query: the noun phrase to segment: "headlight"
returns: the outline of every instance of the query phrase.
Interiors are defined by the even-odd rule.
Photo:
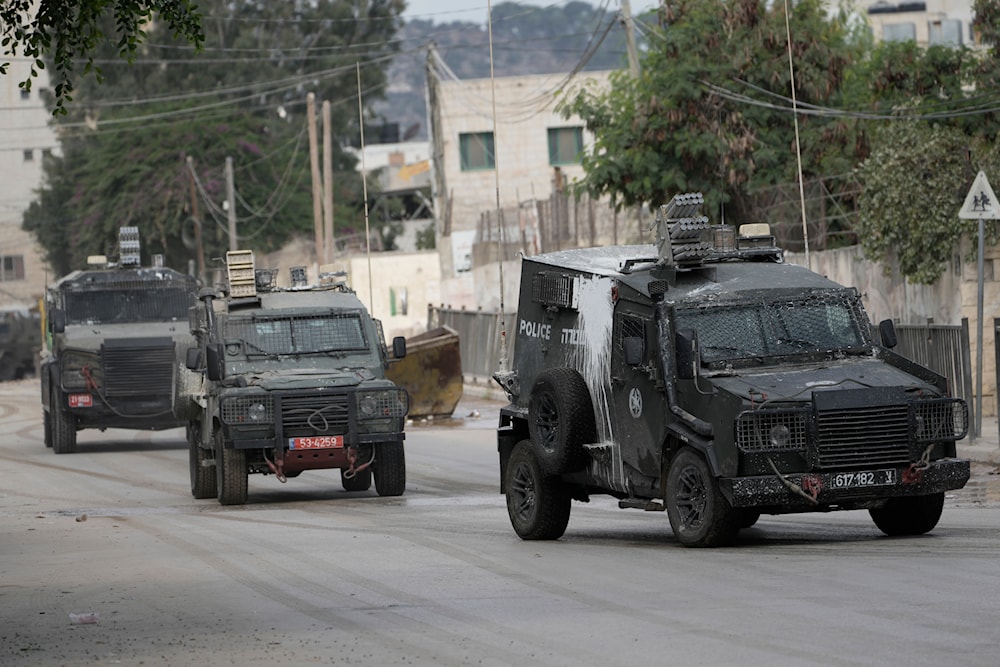
[[[395,389],[359,392],[356,396],[359,419],[365,419],[400,418],[405,416],[408,410],[408,395],[404,389],[393,388]]]
[[[60,356],[61,372],[61,384],[68,389],[83,389],[87,387],[89,377],[99,388],[101,385],[101,375],[100,364],[97,356],[75,351],[66,351]]]
[[[741,413],[736,419],[736,439],[739,449],[745,453],[761,453],[783,451],[796,451],[804,449],[806,445],[806,411],[801,409],[757,409]]]
[[[778,449],[785,449],[788,445],[791,431],[786,424],[777,424],[770,429],[770,435],[769,439],[771,447]]]
[[[270,395],[252,395],[248,396],[238,396],[223,398],[221,402],[221,414],[223,422],[229,425],[263,425],[272,423],[274,419],[273,400]]]

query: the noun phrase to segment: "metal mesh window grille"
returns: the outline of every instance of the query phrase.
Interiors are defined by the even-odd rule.
[[[637,337],[645,340],[643,319],[636,317],[625,316],[620,319],[619,334],[617,342],[620,349],[624,347],[624,339],[632,337]]]
[[[769,409],[745,412],[739,415],[736,422],[736,439],[739,449],[746,453],[750,453],[803,450],[806,446],[807,436],[806,430],[807,426],[806,410],[787,410]]]
[[[532,277],[532,301],[547,306],[571,307],[572,302],[572,280],[570,276],[548,272],[539,272]]]
[[[225,341],[242,341],[247,356],[343,352],[369,349],[360,317],[356,314],[343,314],[329,313],[315,316],[292,316],[280,318],[232,317],[227,320],[225,327]]]
[[[852,290],[830,290],[792,298],[764,301],[731,303],[691,308],[678,308],[676,322],[677,330],[692,329],[698,333],[703,363],[759,359],[789,355],[857,349],[871,344],[869,329],[857,293]]]
[[[101,324],[172,321],[187,318],[188,308],[196,302],[194,292],[182,286],[151,287],[149,282],[138,282],[130,286],[123,286],[92,291],[67,293],[64,300],[67,321],[72,324]]]
[[[966,435],[968,430],[968,407],[965,402],[953,399],[921,400],[914,404],[916,423],[915,435],[918,443],[925,443],[939,441],[948,441],[960,439]]]

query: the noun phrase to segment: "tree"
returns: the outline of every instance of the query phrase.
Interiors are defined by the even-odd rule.
[[[0,42],[3,56],[23,56],[33,60],[30,76],[18,85],[30,91],[32,81],[45,66],[45,60],[49,59],[53,66],[52,78],[56,113],[65,111],[64,103],[72,100],[76,60],[86,60],[85,73],[95,71],[99,79],[102,69],[93,67],[96,50],[106,44],[115,42],[119,57],[132,61],[155,15],[164,21],[169,31],[197,46],[204,40],[196,5],[188,0],[8,0],[0,4]],[[8,63],[0,63],[0,74],[6,74]],[[108,30],[109,18],[114,29]]]
[[[239,245],[265,252],[281,246],[293,235],[313,236],[312,198],[304,111],[307,92],[315,92],[318,100],[331,100],[336,236],[363,229],[361,180],[355,169],[356,159],[342,147],[358,134],[358,74],[360,69],[364,105],[369,107],[385,84],[385,66],[395,47],[392,39],[402,8],[401,0],[335,0],[295,7],[292,3],[210,0],[203,4],[206,39],[201,51],[170,33],[166,25],[153,24],[135,61],[129,66],[115,59],[107,46],[99,47],[94,60],[105,63],[104,82],[82,81],[77,99],[58,119],[61,153],[46,160],[44,187],[25,215],[23,227],[36,234],[53,268],[62,273],[82,266],[87,255],[102,253],[113,244],[121,225],[138,225],[147,252],[164,254],[168,265],[182,267],[194,255],[191,186],[187,157],[194,163],[206,258],[221,257],[228,247],[227,213],[220,208],[226,197],[225,158],[234,159]]]
[[[617,72],[608,91],[583,90],[562,101],[560,108],[564,115],[578,114],[597,138],[582,160],[586,175],[580,186],[594,196],[609,195],[616,205],[661,204],[678,192],[702,191],[710,210],[726,209],[725,220],[737,223],[751,220],[750,188],[797,179],[794,127],[791,108],[784,4],[755,0],[681,0],[664,6],[662,20],[666,26],[659,40],[652,40],[638,79]],[[836,105],[848,66],[857,58],[858,46],[850,41],[850,30],[842,18],[827,19],[823,4],[817,0],[796,2],[790,18],[797,101],[801,104]],[[803,116],[799,118],[805,175],[854,166],[853,152],[858,146],[852,125],[845,120]]]
[[[991,173],[1000,173],[1000,153],[990,144],[980,141],[972,143],[959,128],[927,123],[919,120],[900,120],[884,124],[875,132],[873,152],[860,168],[864,186],[859,202],[858,234],[866,257],[883,263],[886,268],[896,267],[901,274],[916,283],[929,284],[935,282],[949,265],[963,236],[975,231],[976,221],[960,220],[958,214],[975,174],[972,165],[977,165]],[[996,229],[990,225],[989,242],[996,243]]]

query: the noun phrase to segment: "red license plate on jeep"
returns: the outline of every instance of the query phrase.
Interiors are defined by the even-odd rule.
[[[76,408],[93,407],[93,397],[89,394],[70,394],[68,397],[68,405],[72,408]]]
[[[314,449],[343,448],[344,444],[343,436],[338,435],[334,436],[313,436],[289,438],[288,443],[289,449],[299,450]]]

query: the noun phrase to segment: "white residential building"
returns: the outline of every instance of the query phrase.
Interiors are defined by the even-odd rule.
[[[34,81],[30,93],[17,85],[28,76],[28,62],[11,58],[11,64],[6,75],[0,76],[0,197],[0,306],[4,309],[24,308],[35,304],[43,292],[46,281],[53,278],[42,258],[41,252],[33,237],[21,229],[23,214],[35,197],[35,190],[41,186],[43,160],[58,148],[56,138],[48,123],[49,116],[41,97],[41,91],[47,80],[44,74]]]

